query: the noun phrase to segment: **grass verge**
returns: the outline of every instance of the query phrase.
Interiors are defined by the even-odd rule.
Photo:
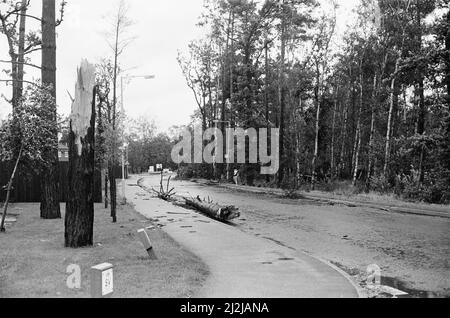
[[[159,260],[150,261],[137,236],[136,230],[154,225],[150,221],[139,214],[130,206],[120,206],[118,212],[118,223],[112,224],[108,211],[100,205],[95,206],[94,246],[90,248],[76,249],[64,249],[64,220],[43,221],[39,217],[39,204],[14,204],[9,211],[18,220],[7,227],[7,233],[0,234],[0,298],[90,298],[90,267],[106,262],[114,265],[114,298],[185,298],[193,296],[202,285],[208,274],[208,269],[198,258],[184,249],[159,229],[147,230]],[[65,272],[70,264],[78,264],[81,269],[81,288],[77,290],[70,290],[66,284],[69,274]],[[61,205],[63,213],[65,205]]]

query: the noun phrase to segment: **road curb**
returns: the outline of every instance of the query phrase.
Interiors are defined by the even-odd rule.
[[[350,275],[340,268],[329,261],[313,255],[305,252],[301,252],[321,262],[330,267],[336,271],[349,281],[348,282],[355,288],[355,289],[360,299],[364,299],[368,298],[368,293],[357,283],[354,280]]]

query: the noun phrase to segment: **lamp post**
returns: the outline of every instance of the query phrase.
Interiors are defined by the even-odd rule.
[[[124,101],[124,80],[129,79],[142,78],[148,80],[156,79],[154,75],[138,75],[136,76],[122,76],[121,79],[121,107],[122,117],[125,112]],[[126,184],[125,175],[125,152],[128,148],[128,144],[124,142],[122,149],[122,195],[124,202],[126,202],[125,191]],[[124,126],[124,116],[122,119],[122,123]],[[124,139],[123,136],[122,139]]]
[[[230,178],[230,160],[229,156],[230,154],[229,149],[230,147],[228,137],[226,133],[226,145],[227,145],[226,149],[226,153],[225,157],[227,161],[226,165],[227,175],[227,182]],[[231,127],[231,123],[230,121],[214,120],[216,131],[217,129],[217,124],[219,123],[223,123],[228,125],[228,129],[232,128]],[[214,154],[214,170],[216,170],[216,154]],[[217,148],[217,137],[216,135],[215,141],[216,145],[216,150]]]
[[[129,143],[124,143],[122,149],[121,147],[122,157],[122,195],[124,202],[125,203],[126,203],[125,190],[125,179],[126,181],[125,172],[125,165],[126,167],[125,160],[126,160],[125,155],[129,145],[127,144]]]

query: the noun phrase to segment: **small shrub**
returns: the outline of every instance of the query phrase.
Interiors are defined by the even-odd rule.
[[[188,180],[194,178],[194,170],[192,166],[183,166],[179,168],[177,174],[177,179],[182,180]]]
[[[427,175],[424,182],[420,182],[418,175],[414,174],[413,175],[400,177],[396,189],[399,193],[399,195],[405,199],[410,200],[420,201],[432,204],[446,204],[450,202],[450,185],[445,180],[445,178],[439,178],[433,175]]]
[[[388,179],[383,175],[376,175],[371,178],[371,182],[372,190],[377,192],[381,194],[387,194],[391,192],[392,191],[392,187]]]

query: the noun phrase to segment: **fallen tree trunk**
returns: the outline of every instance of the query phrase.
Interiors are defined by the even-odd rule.
[[[138,185],[143,189],[148,192],[152,192],[156,194],[158,198],[171,203],[175,205],[183,207],[186,206],[190,207],[212,218],[220,221],[227,222],[240,217],[239,209],[233,206],[221,206],[213,202],[209,198],[208,201],[203,200],[199,197],[195,198],[189,198],[176,195],[175,188],[170,188],[170,183],[171,177],[168,178],[166,189],[164,189],[163,180],[163,176],[161,173],[160,190],[161,191],[157,191],[153,188],[149,188],[142,184],[142,179],[138,180]]]
[[[215,219],[222,221],[230,221],[240,217],[239,209],[233,206],[221,206],[215,203],[203,201],[198,197],[196,198],[184,198],[187,205]]]

